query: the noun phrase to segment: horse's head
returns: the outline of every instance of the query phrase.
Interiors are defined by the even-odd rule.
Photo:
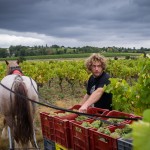
[[[21,69],[19,65],[19,60],[15,61],[10,61],[9,63],[6,59],[5,61],[7,65],[7,74],[6,72],[7,75],[14,74],[18,74],[23,75]]]

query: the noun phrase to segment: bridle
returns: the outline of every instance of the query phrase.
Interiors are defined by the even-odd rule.
[[[20,66],[15,66],[13,67],[9,67],[8,75],[14,74],[21,75],[22,77],[23,74],[20,68]]]

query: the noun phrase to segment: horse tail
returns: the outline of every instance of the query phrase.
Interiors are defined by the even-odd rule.
[[[32,107],[31,109],[32,105],[31,103],[27,98],[27,89],[25,83],[21,80],[17,80],[14,85],[14,92],[16,93],[14,97],[14,114],[15,118],[14,127],[14,137],[17,143],[21,142],[23,144],[28,143],[29,139],[30,141],[32,140],[33,132],[33,122]],[[23,96],[20,96],[21,95]]]

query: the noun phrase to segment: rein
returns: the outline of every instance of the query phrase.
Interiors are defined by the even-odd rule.
[[[51,108],[58,110],[66,111],[68,112],[75,113],[75,114],[87,116],[87,117],[95,119],[92,117],[97,117],[112,118],[121,119],[132,120],[137,121],[142,119],[140,118],[135,118],[121,117],[108,116],[95,114],[91,114],[83,113],[75,111],[68,109],[62,108],[51,104],[47,102],[43,103],[35,101],[29,98],[14,92],[14,91],[10,89],[0,82],[0,85],[9,91],[15,94],[28,100],[32,102],[40,105],[43,106]],[[112,124],[111,122],[98,118],[98,120],[100,120],[104,122],[107,122],[108,124]],[[115,124],[113,125],[117,125],[119,124]]]

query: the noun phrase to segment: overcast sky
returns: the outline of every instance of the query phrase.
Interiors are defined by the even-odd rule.
[[[60,46],[71,47],[91,46],[100,47],[106,47],[110,46],[136,48],[144,47],[146,48],[150,48],[150,0],[0,0],[0,48],[6,48],[12,45],[14,46],[17,45],[32,46],[39,45],[46,45],[50,46],[56,44]]]

